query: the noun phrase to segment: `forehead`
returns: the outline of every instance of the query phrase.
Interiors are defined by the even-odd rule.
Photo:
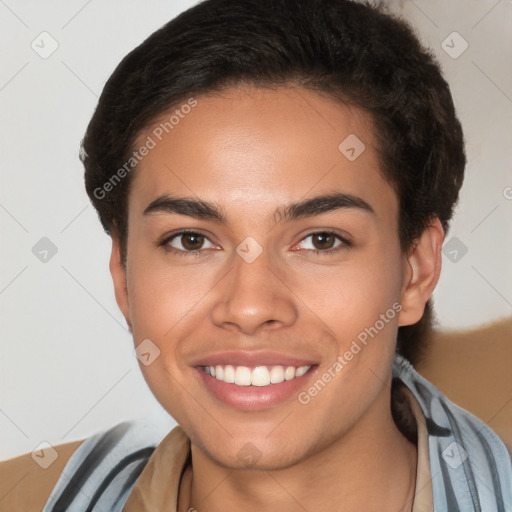
[[[184,107],[193,103],[187,99],[157,119],[139,135],[136,148],[150,141],[152,148],[138,164],[133,177],[130,211],[142,212],[149,202],[164,194],[192,197],[222,205],[223,209],[236,208],[269,215],[275,206],[314,195],[339,191],[358,196],[370,203],[396,213],[396,196],[390,185],[382,178],[371,118],[362,111],[339,102],[331,98],[303,88],[264,89],[239,85],[219,93],[195,97],[193,108]]]

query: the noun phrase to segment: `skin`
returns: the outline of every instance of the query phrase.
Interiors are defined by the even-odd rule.
[[[114,233],[110,266],[118,304],[130,327],[136,345],[148,337],[162,352],[150,366],[140,366],[151,391],[191,438],[193,470],[188,467],[182,482],[178,509],[215,512],[227,509],[299,511],[338,510],[341,502],[344,510],[410,510],[416,469],[416,447],[407,441],[393,422],[389,405],[391,372],[398,326],[417,322],[439,278],[443,229],[435,218],[406,255],[401,252],[398,235],[398,198],[389,183],[382,178],[370,120],[364,113],[312,91],[299,88],[258,89],[240,85],[220,94],[197,96],[198,105],[138,164],[129,197],[129,228],[126,272],[121,265],[118,239]],[[306,389],[349,349],[356,336],[374,323],[396,302],[403,308],[307,405],[300,404],[295,394],[279,405],[260,411],[242,411],[219,402],[205,388],[191,362],[199,356],[226,350],[258,351],[268,349],[317,361],[316,375],[308,379]],[[371,206],[373,213],[359,208],[343,208],[291,220],[275,212],[285,205],[336,192],[357,196]],[[150,202],[165,195],[211,202],[222,211],[227,223],[163,211],[143,215]],[[206,238],[198,253],[186,255],[166,252],[157,243],[180,230],[199,230]],[[366,149],[355,161],[349,161],[337,147],[351,133],[364,142]],[[247,236],[253,237],[264,251],[253,263],[246,263],[235,250]],[[249,441],[262,456],[251,468],[236,456]],[[310,233],[335,231],[352,243],[348,246],[334,238],[330,247]],[[191,247],[190,238],[182,237],[167,243],[183,251]],[[142,143],[158,122],[139,135]],[[340,248],[330,253],[314,253],[313,249]]]

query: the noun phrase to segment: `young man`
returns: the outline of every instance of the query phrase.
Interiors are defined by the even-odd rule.
[[[121,424],[74,447],[57,483],[49,488],[44,510],[174,511],[267,510],[422,511],[503,511],[512,508],[512,470],[505,446],[486,425],[452,403],[413,369],[429,326],[431,310],[429,300],[440,276],[442,244],[463,178],[465,161],[462,133],[448,87],[432,57],[419,44],[407,26],[371,7],[346,0],[206,0],[161,28],[123,60],[106,85],[84,139],[82,156],[87,190],[112,241],[111,269],[117,301],[144,361],[140,366],[151,391],[179,425],[162,440],[140,423]]]

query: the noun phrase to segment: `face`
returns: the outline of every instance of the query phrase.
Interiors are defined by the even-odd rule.
[[[398,234],[398,199],[381,174],[370,120],[364,114],[311,91],[298,88],[262,89],[239,87],[214,95],[196,97],[197,105],[163,136],[155,137],[161,121],[170,119],[168,113],[139,136],[140,146],[151,137],[156,144],[138,164],[130,192],[126,274],[120,271],[118,246],[115,240],[111,264],[118,302],[131,328],[136,346],[145,341],[152,363],[140,365],[147,383],[160,403],[179,423],[196,446],[213,461],[228,467],[244,467],[249,459],[256,468],[286,467],[347,438],[353,432],[376,433],[382,415],[389,414],[389,386],[398,325],[416,321],[410,288],[416,267],[400,250]]]

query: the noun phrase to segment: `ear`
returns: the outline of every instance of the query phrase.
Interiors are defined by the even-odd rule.
[[[116,301],[128,325],[130,332],[132,332],[132,328],[130,318],[129,298],[128,294],[126,274],[121,262],[121,255],[119,237],[113,233],[112,236],[112,248],[109,266],[114,286]]]
[[[441,251],[444,238],[444,230],[437,216],[415,242],[404,262],[405,268],[401,300],[402,309],[398,318],[398,326],[411,325],[417,323],[422,317],[426,303],[435,289],[439,279],[442,261]]]

